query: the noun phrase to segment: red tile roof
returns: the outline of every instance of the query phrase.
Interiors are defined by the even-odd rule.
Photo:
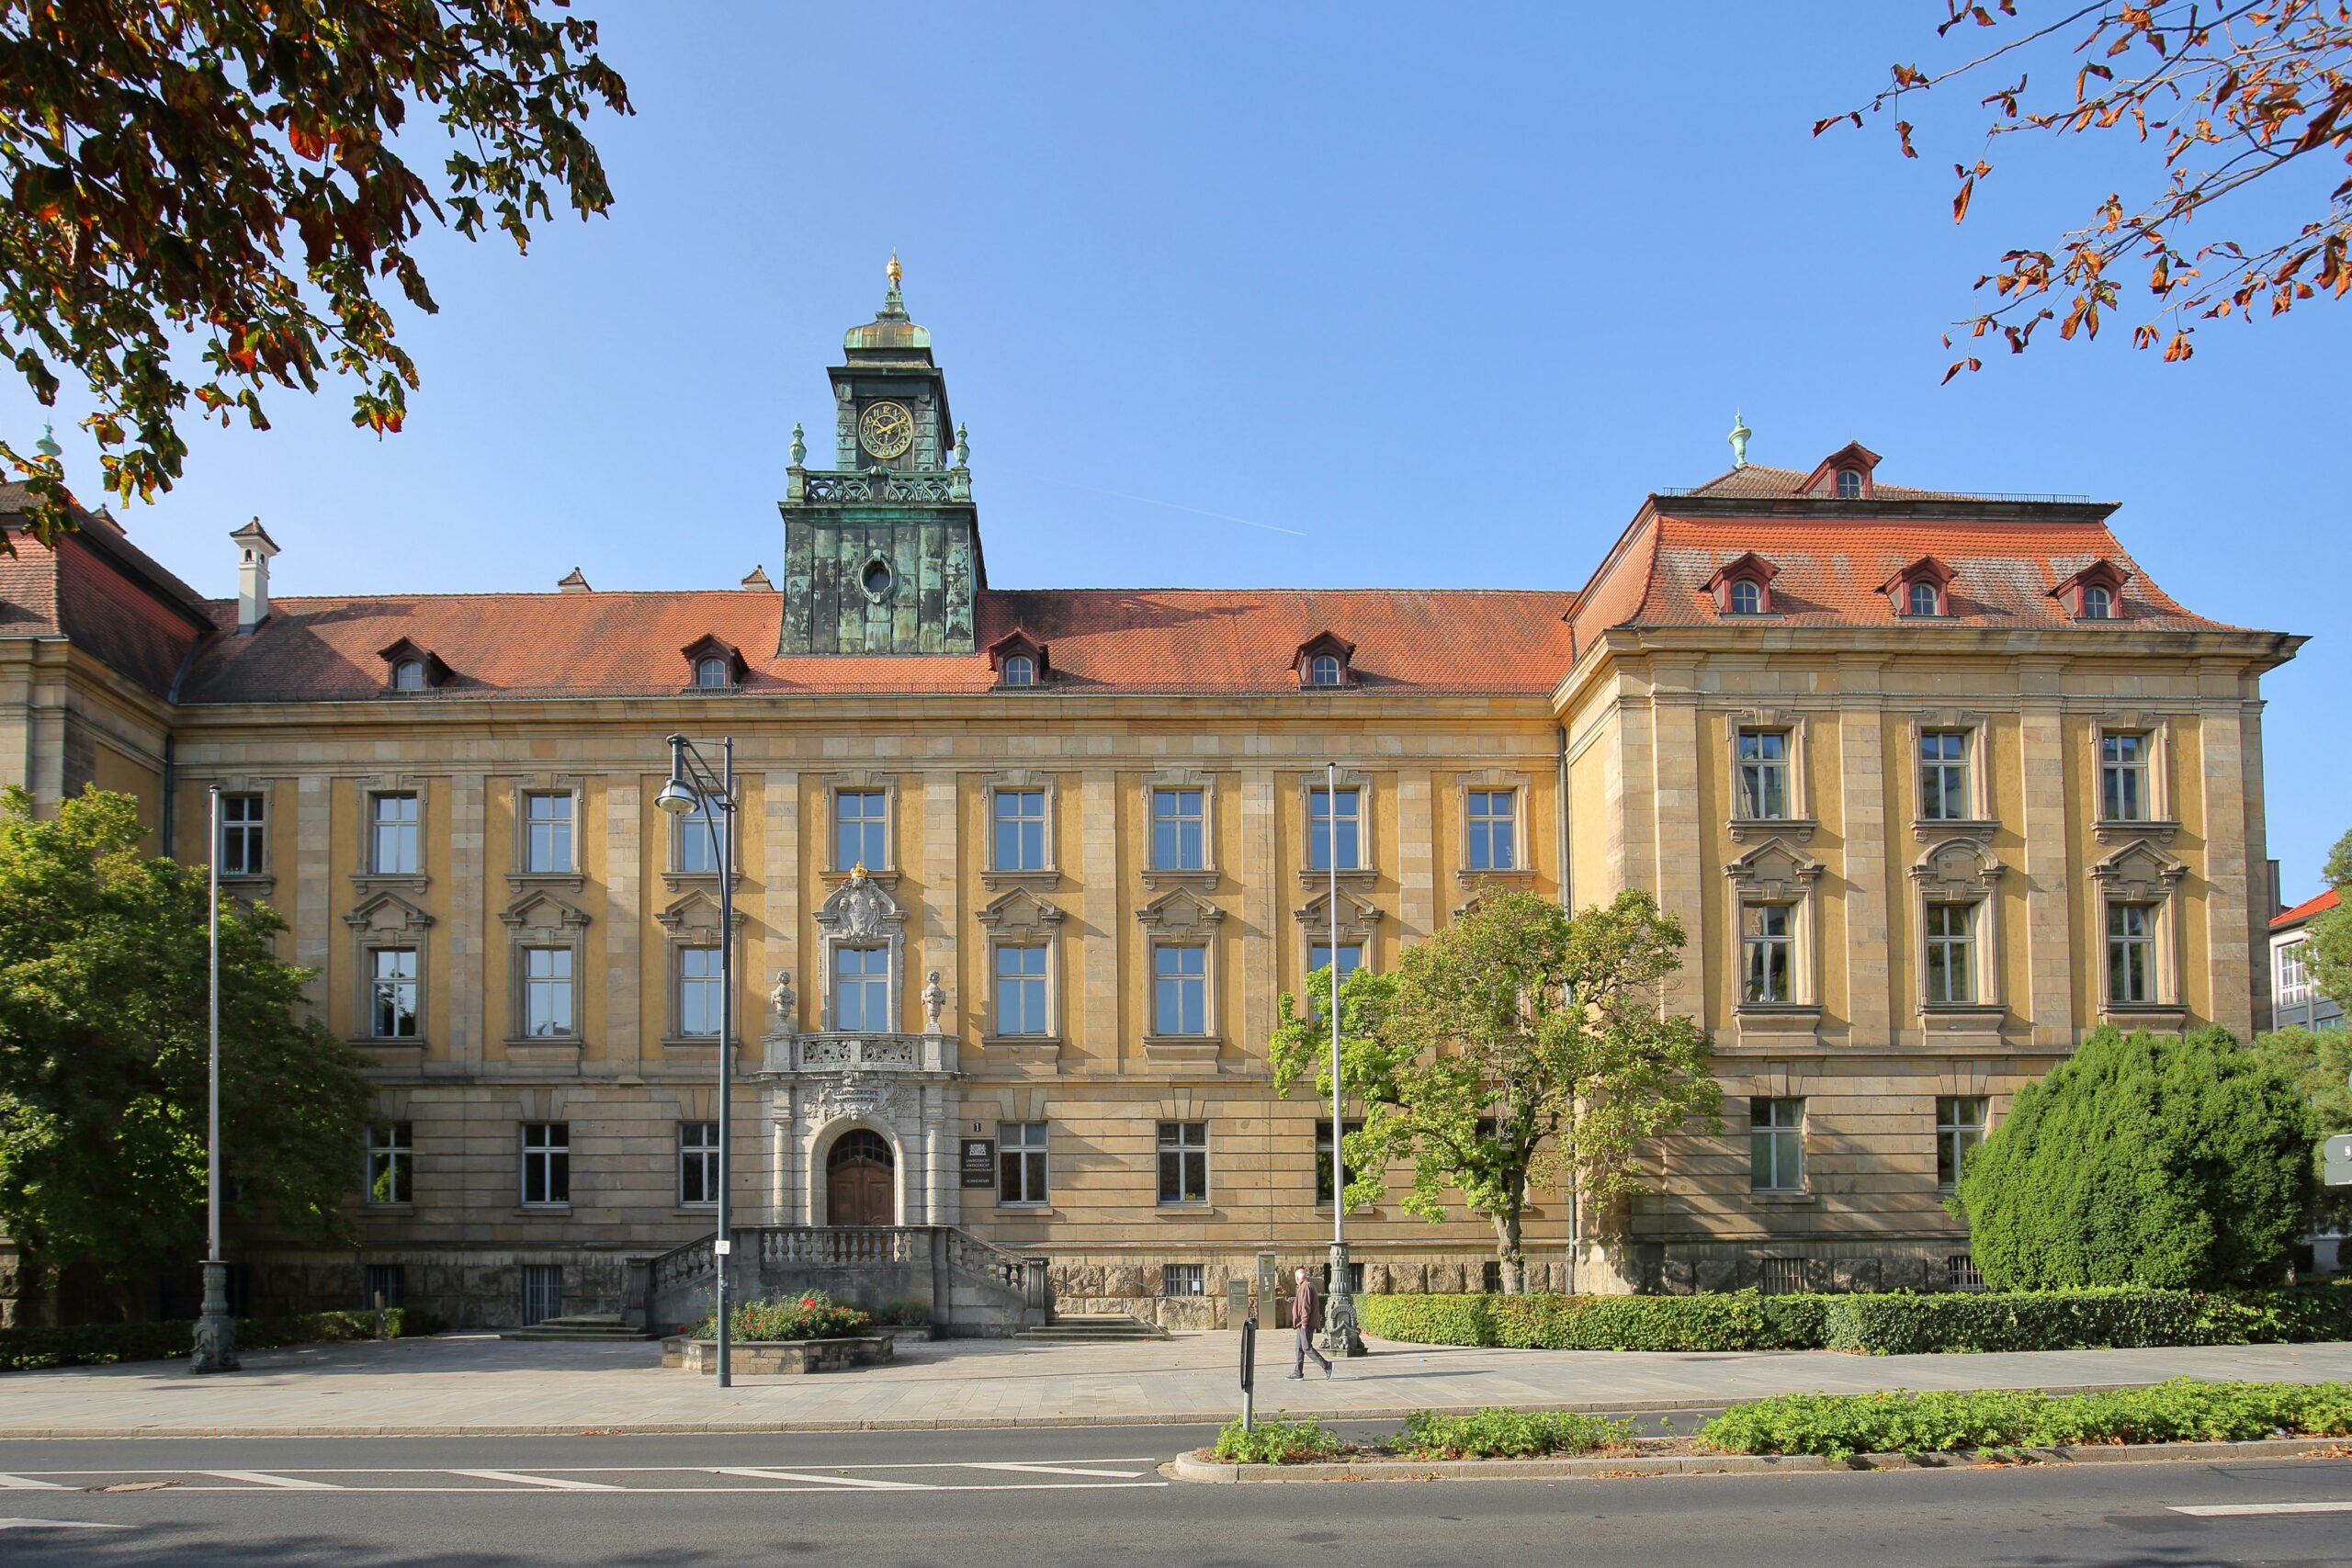
[[[1792,498],[1804,495],[1809,471],[1748,465],[1732,469],[1686,492],[1692,495],[1750,498]],[[1873,477],[1871,492],[1874,501],[1964,500],[1984,499],[1962,492],[1917,489],[1878,482]]]
[[[236,635],[232,603],[213,607],[224,634],[201,653],[182,686],[183,701],[205,703],[367,699],[384,694],[388,679],[378,651],[402,636],[447,661],[453,678],[418,701],[518,695],[666,695],[688,688],[692,672],[679,649],[710,635],[741,649],[749,667],[740,689],[752,694],[980,694],[996,689],[986,652],[945,655],[776,655],[782,599],[773,592],[714,591],[279,599],[255,633]],[[1358,646],[1351,666],[1363,691],[1533,696],[1547,693],[1569,663],[1566,616],[1575,597],[1564,592],[1387,590],[1053,590],[983,592],[977,608],[977,641],[982,649],[1018,626],[1051,649],[1052,690],[1227,694],[1298,693],[1293,658],[1302,640],[1329,628]]]
[[[2338,907],[2340,900],[2338,891],[2333,887],[2274,917],[2270,922],[2270,929],[2276,931],[2299,926],[2312,918]]]
[[[85,513],[81,528],[63,536],[55,551],[36,543],[17,529],[26,494],[22,484],[0,484],[0,528],[7,528],[16,553],[0,557],[0,637],[62,637],[159,696],[167,695],[192,644],[208,634],[215,612],[179,580],[130,544],[110,519]]]

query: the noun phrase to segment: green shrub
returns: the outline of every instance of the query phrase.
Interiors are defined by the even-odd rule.
[[[2312,1195],[2314,1125],[2309,1105],[2290,1077],[2216,1028],[2177,1037],[2101,1028],[2044,1078],[2019,1090],[2010,1114],[1967,1158],[1957,1196],[1971,1223],[1973,1257],[1988,1282],[2002,1289],[2054,1290],[2131,1285],[2170,1290],[2270,1286],[2283,1279]]]
[[[870,1333],[874,1319],[863,1309],[835,1303],[825,1292],[808,1292],[797,1297],[746,1301],[731,1308],[729,1318],[730,1337],[742,1342],[844,1337]],[[709,1338],[716,1335],[716,1314],[707,1314],[684,1331],[692,1337]]]
[[[1216,1458],[1222,1461],[1269,1464],[1306,1462],[1329,1458],[1338,1452],[1339,1437],[1314,1416],[1290,1420],[1278,1414],[1272,1417],[1259,1417],[1246,1432],[1238,1417],[1221,1428],[1215,1449]]]
[[[190,1353],[194,1323],[183,1320],[0,1330],[0,1371],[176,1358]],[[235,1340],[240,1349],[260,1349],[310,1342],[370,1339],[377,1335],[377,1314],[371,1310],[239,1319]],[[385,1313],[385,1332],[397,1338],[439,1332],[439,1320],[421,1309],[393,1308]]]
[[[1743,1291],[1683,1296],[1448,1295],[1365,1295],[1355,1298],[1362,1328],[1376,1337],[1418,1343],[1543,1348],[1710,1351],[1816,1348],[1822,1343],[1822,1319],[1832,1296],[1767,1296]]]
[[[1631,1447],[1634,1435],[1631,1423],[1566,1412],[1527,1411],[1503,1407],[1485,1407],[1469,1416],[1442,1417],[1423,1410],[1412,1413],[1394,1444],[1399,1452],[1417,1459],[1519,1458],[1557,1454],[1580,1454]]]
[[[2341,1436],[2352,1431],[2352,1384],[2206,1383],[2177,1380],[2150,1388],[2056,1397],[2032,1390],[1779,1396],[1732,1406],[1697,1433],[1702,1444],[1728,1452],[1815,1454],[1841,1458],[1859,1452],[1912,1453],[2053,1446],[2252,1439],[2277,1435]]]

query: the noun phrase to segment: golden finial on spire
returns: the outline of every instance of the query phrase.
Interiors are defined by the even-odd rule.
[[[887,266],[886,271],[892,286],[897,287],[902,279],[902,268],[899,258],[894,248]]]

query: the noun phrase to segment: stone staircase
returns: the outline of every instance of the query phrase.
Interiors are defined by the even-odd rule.
[[[933,1334],[942,1337],[999,1337],[1052,1325],[1054,1317],[1046,1261],[1041,1257],[1014,1253],[949,1226],[766,1226],[734,1228],[727,1266],[729,1299],[742,1301],[822,1289],[838,1301],[873,1307],[910,1300],[928,1304]],[[715,1235],[695,1239],[655,1258],[632,1260],[627,1318],[660,1331],[709,1313],[719,1266]]]
[[[1021,1327],[1011,1337],[1025,1341],[1073,1343],[1109,1343],[1170,1338],[1168,1330],[1127,1314],[1057,1314],[1049,1323]]]
[[[589,1314],[548,1318],[528,1326],[501,1331],[500,1337],[506,1340],[584,1343],[645,1341],[656,1337],[643,1328],[629,1325],[619,1314]]]

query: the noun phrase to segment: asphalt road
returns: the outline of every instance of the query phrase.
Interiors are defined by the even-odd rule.
[[[1209,1435],[1199,1428],[1076,1428],[761,1436],[445,1439],[50,1441],[0,1444],[0,1562],[8,1564],[382,1565],[837,1563],[882,1568],[1034,1568],[1048,1563],[1295,1565],[1788,1564],[1810,1568],[1956,1564],[2105,1565],[2341,1564],[2352,1561],[2352,1463],[2341,1461],[2082,1465],[2009,1470],[1564,1481],[1214,1486],[1167,1483],[1156,1464]]]

